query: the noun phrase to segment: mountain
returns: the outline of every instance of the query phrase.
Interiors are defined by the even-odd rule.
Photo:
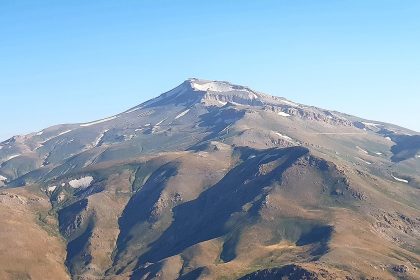
[[[283,98],[267,95],[248,88],[226,82],[189,79],[170,91],[117,115],[88,123],[57,125],[32,134],[13,137],[0,144],[0,253],[0,279],[280,279],[285,276],[289,279],[420,279],[420,133],[397,126],[296,103]]]

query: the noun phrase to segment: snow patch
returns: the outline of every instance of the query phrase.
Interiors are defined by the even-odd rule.
[[[65,200],[66,196],[64,193],[60,193],[58,197],[57,196],[57,200],[59,203]]]
[[[155,125],[156,126],[158,126],[163,123],[166,119],[164,119],[162,120]]]
[[[128,114],[136,111],[142,108],[143,107],[138,107],[134,108],[124,113],[127,114]]]
[[[90,186],[93,181],[94,180],[92,176],[88,176],[77,179],[76,179],[69,181],[69,185],[73,188],[77,189],[78,188],[86,188]]]
[[[379,152],[375,152],[376,155],[383,155],[383,153]]]
[[[104,131],[98,138],[94,144],[94,147],[97,147],[100,143],[105,135],[109,130],[108,129]]]
[[[67,130],[63,132],[62,132],[57,135],[57,137],[68,133],[72,131],[73,130]]]
[[[285,117],[290,117],[291,115],[287,113],[281,111],[277,113],[279,114],[278,115]]]
[[[107,118],[93,122],[83,124],[79,125],[82,127],[86,127],[102,123],[112,120],[117,118],[117,116],[113,116],[108,118]]]
[[[383,125],[375,123],[369,122],[361,122],[366,126],[368,126],[377,128]]]
[[[280,101],[285,104],[290,106],[297,107],[299,106],[299,104],[283,99],[281,99]]]
[[[407,180],[396,177],[392,175],[393,179],[399,182],[402,182],[407,184],[410,182]]]
[[[250,90],[244,87],[239,86],[235,86],[225,82],[204,81],[200,81],[192,80],[191,83],[192,88],[198,91],[202,91],[221,92],[230,92],[234,91],[239,92],[237,91],[249,93],[249,98],[253,99],[257,99],[258,97],[257,95]]]
[[[37,149],[43,146],[43,145],[51,140],[63,135],[64,135],[72,131],[73,130],[68,130],[64,131],[55,136],[49,138],[44,140],[44,141],[40,143],[40,145]]]
[[[386,137],[384,138],[390,141],[391,141],[393,140],[389,137]]]
[[[356,158],[366,164],[371,165],[372,163],[361,158],[358,157]]]
[[[36,136],[41,136],[44,132],[45,131],[41,131],[37,133],[36,132]]]
[[[133,139],[133,138],[136,136],[131,134],[129,135],[123,135],[124,139],[124,141],[128,141]]]
[[[366,154],[369,154],[368,151],[365,150],[358,146],[356,146],[357,149]]]
[[[233,105],[240,106],[247,106],[243,104],[242,104],[232,101],[228,102]]]
[[[7,181],[7,178],[1,175],[0,176],[0,181],[4,181],[2,182]]]
[[[420,155],[416,155],[416,158],[420,158]]]
[[[280,133],[276,132],[275,134],[280,137],[288,141],[292,141],[294,140],[290,137],[286,135],[284,135]]]
[[[47,191],[51,193],[55,191],[57,187],[58,186],[51,186],[47,188]]]
[[[22,156],[20,154],[16,154],[16,155],[9,156],[6,160],[7,161],[11,160],[20,156]]]
[[[190,110],[191,109],[188,109],[184,111],[179,114],[175,117],[175,120],[180,118],[186,115]]]

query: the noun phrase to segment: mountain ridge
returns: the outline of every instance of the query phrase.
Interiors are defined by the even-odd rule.
[[[244,91],[254,95],[250,95],[248,101],[256,100],[260,100],[253,104],[252,102],[242,105],[273,105],[269,102],[264,104],[263,100],[266,99],[279,103],[278,105],[293,107],[298,107],[315,108],[320,110],[347,116],[350,118],[355,118],[355,116],[334,110],[323,109],[318,107],[305,105],[294,102],[282,97],[271,95],[253,90],[247,86],[243,86],[224,81],[200,79],[201,78],[189,78],[171,90],[163,93],[156,97],[141,103],[129,109],[115,115],[106,117],[90,122],[74,123],[70,123],[55,125],[48,128],[54,128],[55,126],[74,125],[89,126],[89,124],[110,120],[121,115],[133,112],[141,108],[154,105],[160,100],[165,99],[170,99],[187,92],[191,90],[196,93],[201,95],[202,98],[194,101],[200,102],[211,101],[219,102],[219,104],[210,103],[207,105],[224,106],[228,102],[217,99],[218,95],[226,96],[229,92],[238,93]],[[420,134],[420,132],[405,128],[401,126],[376,120],[363,119],[363,121],[369,124],[384,125],[391,125],[410,132],[414,134]],[[29,136],[33,136],[37,134],[42,134],[42,130],[38,132],[33,132],[23,135],[19,134],[3,141],[2,144],[15,138]],[[236,102],[232,103],[241,104]]]
[[[392,161],[401,161],[418,156],[420,145],[416,132],[385,123],[364,120],[350,115],[295,103],[286,99],[257,92],[246,87],[237,85],[222,81],[214,81],[192,78],[185,81],[173,89],[119,114],[91,122],[85,123],[59,125],[48,128],[38,132],[20,136],[15,136],[5,141],[0,144],[0,165],[6,165],[11,161],[18,161],[23,154],[27,154],[32,162],[32,167],[27,167],[23,173],[13,175],[0,173],[2,177],[10,181],[27,173],[49,164],[54,157],[56,163],[68,157],[113,143],[117,145],[137,138],[139,132],[147,132],[147,134],[155,134],[174,123],[195,111],[199,113],[209,109],[209,116],[218,110],[225,113],[217,118],[220,126],[225,122],[234,122],[244,114],[251,114],[253,108],[278,115],[285,121],[289,119],[315,122],[312,124],[323,125],[322,129],[317,129],[316,133],[334,134],[335,127],[343,127],[356,128],[356,131],[338,133],[349,133],[360,134],[370,132],[377,134],[396,143],[391,150],[393,154]],[[151,122],[139,122],[142,118],[146,118],[150,115],[156,115],[155,109],[166,108],[180,108],[184,108],[171,116],[161,118]],[[52,148],[56,149],[56,140],[63,140],[67,138],[67,143],[61,143],[62,147],[70,151],[61,153],[57,158]],[[76,131],[80,131],[80,136],[84,138],[90,134],[91,141],[84,140],[77,144],[74,138],[66,137],[76,133]],[[123,122],[127,123],[125,130],[132,131],[129,135],[112,134],[115,129],[120,130]],[[293,142],[291,137],[275,132],[285,142]],[[40,156],[44,157],[42,162],[34,162],[35,158]],[[220,114],[214,113],[215,118]],[[293,141],[297,143],[301,141]]]

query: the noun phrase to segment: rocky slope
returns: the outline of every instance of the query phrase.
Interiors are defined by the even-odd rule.
[[[0,276],[6,279],[39,279],[42,262],[73,279],[278,279],[285,276],[291,279],[420,279],[420,134],[394,125],[366,120],[341,113],[295,103],[286,99],[267,95],[245,87],[224,82],[190,79],[169,92],[117,115],[90,123],[59,125],[28,135],[14,137],[0,144],[0,189],[6,199],[0,198],[1,222],[9,226],[0,228],[1,250],[14,250],[16,241],[27,254],[10,255],[7,263],[0,261]],[[22,228],[29,228],[38,236],[30,245]],[[31,254],[32,247],[45,249],[41,255]]]

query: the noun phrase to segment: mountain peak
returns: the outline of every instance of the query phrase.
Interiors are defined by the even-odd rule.
[[[235,103],[243,105],[264,105],[263,99],[267,99],[265,95],[258,93],[247,87],[234,84],[224,81],[215,81],[199,79],[194,78],[187,80],[192,90],[196,92],[200,92],[204,93],[204,94],[200,101],[203,103],[211,105],[223,105],[227,103]]]
[[[258,97],[254,91],[247,87],[237,85],[224,81],[207,80],[203,79],[191,78],[186,81],[191,87],[193,89],[197,91],[214,92],[222,93],[231,92],[237,92],[239,91],[253,93],[252,97],[257,98],[259,98]]]
[[[271,97],[257,92],[247,87],[233,84],[225,81],[217,81],[194,78],[189,78],[181,84],[173,89],[147,102],[142,104],[142,106],[157,106],[170,103],[174,103],[178,104],[183,103],[193,103],[197,102],[212,105],[223,105],[227,103],[236,103],[244,105],[260,105],[264,104],[263,99],[266,100]]]
[[[240,105],[257,106],[269,105],[274,106],[284,106],[296,108],[302,105],[290,101],[284,98],[270,95],[255,91],[248,87],[235,84],[225,81],[210,80],[195,78],[189,78],[178,86],[171,90],[162,94],[159,96],[140,105],[141,106],[159,106],[172,103],[173,104],[187,104],[200,103],[208,105],[222,106],[228,103]]]
[[[286,105],[292,107],[299,107],[299,104],[291,102],[284,98],[265,94],[254,90],[248,87],[231,83],[226,81],[205,80],[205,79],[190,78],[183,83],[194,91],[204,93],[204,95],[201,101],[208,104],[214,105],[230,103],[255,106],[268,105]]]

